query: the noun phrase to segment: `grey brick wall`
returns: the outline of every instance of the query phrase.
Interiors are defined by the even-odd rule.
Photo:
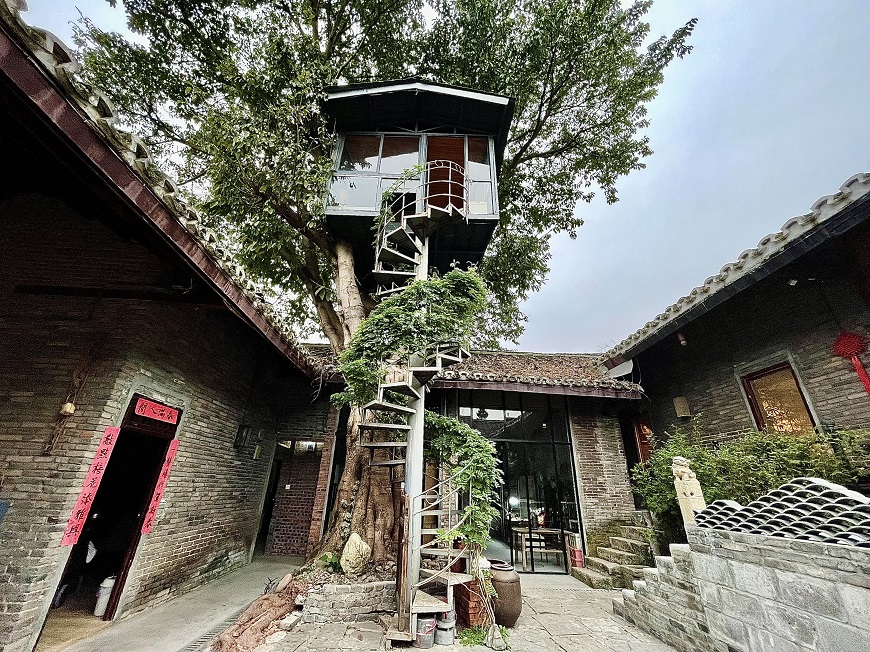
[[[124,616],[193,588],[247,562],[255,539],[279,421],[282,436],[323,437],[327,414],[323,408],[310,409],[311,384],[228,311],[218,308],[86,297],[36,296],[14,293],[16,284],[131,286],[165,284],[174,264],[162,261],[143,246],[104,227],[100,221],[82,218],[56,201],[30,197],[0,203],[4,232],[15,236],[0,252],[0,499],[11,503],[0,530],[0,649],[28,650],[42,622],[70,550],[58,544],[103,429],[119,424],[134,390],[185,408],[178,431],[179,449],[154,530],[141,539],[118,613]],[[254,440],[238,451],[232,445],[241,421],[253,426]],[[59,427],[58,409],[70,396],[78,410]],[[46,454],[46,445],[56,436],[54,449]]]
[[[631,521],[635,508],[628,476],[623,442],[618,419],[595,400],[573,398],[570,402],[571,439],[574,451],[579,497],[584,528],[587,536],[602,528],[615,523],[625,523]]]
[[[842,328],[870,334],[870,314],[858,288],[850,279],[839,258],[826,259],[816,278],[815,267],[796,269],[794,264],[751,288],[682,328],[687,344],[681,347],[675,335],[671,335],[638,356],[637,360],[644,388],[649,398],[652,426],[659,436],[679,422],[673,407],[674,396],[686,396],[693,414],[701,414],[704,429],[710,440],[724,440],[730,433],[755,427],[739,379],[741,375],[790,360],[802,382],[808,399],[820,423],[847,426],[870,424],[870,399],[849,361],[834,356],[830,349]],[[789,278],[798,278],[797,286],[788,285]],[[864,355],[864,364],[870,364],[870,355]]]

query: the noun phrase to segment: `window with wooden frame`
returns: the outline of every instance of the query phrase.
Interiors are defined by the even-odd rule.
[[[794,370],[788,362],[786,362],[743,376],[741,380],[757,427],[761,430],[767,430],[786,434],[812,431],[815,426],[815,422]]]

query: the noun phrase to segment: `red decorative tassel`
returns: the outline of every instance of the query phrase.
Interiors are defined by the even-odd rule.
[[[866,352],[868,348],[868,339],[858,333],[842,332],[833,345],[833,353],[839,357],[845,358],[850,360],[866,390],[870,395],[870,377],[867,372],[858,356]]]

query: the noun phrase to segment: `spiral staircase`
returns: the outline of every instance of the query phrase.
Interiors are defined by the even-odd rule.
[[[452,547],[453,533],[461,523],[459,497],[464,488],[456,485],[455,478],[461,470],[446,479],[432,478],[430,487],[424,488],[423,430],[427,385],[443,370],[466,359],[470,354],[455,341],[431,344],[405,358],[387,361],[387,371],[374,400],[363,406],[363,418],[360,427],[360,446],[370,451],[371,467],[388,467],[392,480],[400,470],[404,470],[404,530],[399,552],[397,587],[398,624],[386,634],[389,641],[413,641],[418,615],[445,612],[453,609],[453,585],[470,581],[472,576],[452,571],[458,558],[466,556],[467,552]],[[468,188],[462,167],[450,161],[433,161],[399,180],[384,195],[384,210],[375,243],[375,266],[373,273],[377,285],[376,296],[383,298],[402,292],[411,281],[428,278],[428,239],[440,226],[467,220]],[[446,586],[446,600],[435,596],[433,586]],[[423,568],[422,558],[438,560]]]

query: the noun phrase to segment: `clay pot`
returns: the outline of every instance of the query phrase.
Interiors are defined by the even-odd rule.
[[[496,624],[510,628],[514,626],[521,613],[522,607],[522,600],[520,578],[513,566],[505,562],[496,560],[491,562],[492,584],[497,593],[497,597],[493,599],[493,606]]]

